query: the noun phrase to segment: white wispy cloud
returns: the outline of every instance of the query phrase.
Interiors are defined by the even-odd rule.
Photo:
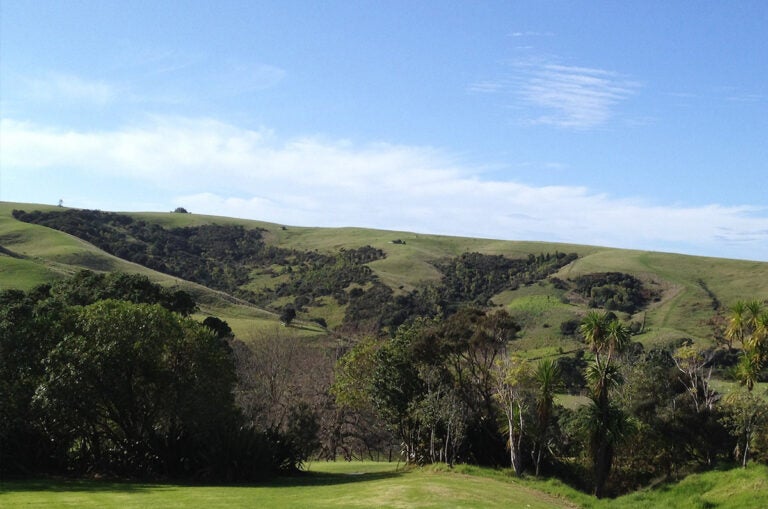
[[[547,31],[543,32],[539,31],[514,31],[509,34],[510,36],[515,38],[526,37],[552,37],[555,35],[554,32]]]
[[[496,94],[511,100],[513,109],[518,115],[518,121],[525,124],[546,125],[567,129],[584,130],[603,126],[615,117],[620,105],[638,91],[640,84],[612,71],[594,68],[564,65],[545,62],[519,62],[512,64],[512,73],[501,78],[480,80],[469,84],[467,90],[472,93],[485,94]]]
[[[552,64],[541,65],[519,65],[515,79],[516,93],[531,109],[533,116],[530,120],[535,123],[551,125],[564,128],[586,129],[596,127],[609,121],[614,114],[616,106],[636,92],[639,87],[637,82],[631,81],[614,72],[600,69]]]
[[[94,181],[131,181],[154,191],[163,190],[170,206],[181,205],[195,212],[266,220],[286,224],[322,226],[359,226],[480,237],[568,242],[760,259],[768,259],[768,211],[754,207],[726,207],[715,204],[693,207],[654,204],[604,195],[579,186],[532,186],[509,180],[480,178],[481,173],[452,156],[434,148],[379,143],[359,145],[348,141],[309,137],[284,140],[268,129],[251,130],[210,119],[155,117],[141,125],[106,131],[61,130],[7,119],[0,124],[2,178],[37,185],[64,171],[86,188]],[[101,191],[106,198],[101,208],[133,210],[141,196],[123,196],[120,187]]]
[[[106,81],[87,79],[80,76],[53,72],[40,76],[23,79],[28,97],[33,100],[51,102],[57,101],[78,102],[102,105],[112,102],[120,92],[119,87]]]
[[[506,88],[507,84],[502,81],[495,81],[488,80],[484,81],[480,81],[472,83],[468,86],[468,91],[475,93],[496,93],[502,91]]]

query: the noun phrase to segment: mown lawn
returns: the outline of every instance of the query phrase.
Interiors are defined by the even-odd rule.
[[[195,486],[75,480],[49,480],[0,482],[0,507],[57,508],[217,508],[259,507],[264,508],[570,508],[580,507],[600,509],[659,508],[681,508],[763,509],[768,507],[768,467],[754,464],[748,468],[709,472],[690,476],[680,482],[638,492],[615,499],[597,500],[555,480],[515,479],[508,472],[460,465],[453,470],[440,466],[405,471],[394,463],[338,462],[312,464],[309,474],[246,486]]]
[[[507,508],[511,507],[536,508],[579,507],[601,509],[669,508],[680,509],[708,508],[761,509],[768,507],[768,466],[760,465],[692,475],[679,482],[637,492],[614,499],[599,500],[571,488],[556,480],[516,479],[506,471],[460,465],[453,469],[443,466],[406,470],[393,463],[349,462],[323,463],[310,464],[309,473],[291,478],[281,478],[260,484],[236,486],[195,486],[80,480],[0,481],[0,507],[70,507],[127,509],[153,507],[187,508],[192,507],[219,508],[258,507],[281,508],[372,508],[376,507],[409,508]]]
[[[378,463],[340,462],[313,465],[307,475],[279,479],[259,485],[239,486],[191,486],[91,481],[25,481],[0,483],[0,507],[57,508],[107,508],[125,509],[154,507],[163,508],[254,508],[370,508],[375,507],[442,508],[507,508],[511,507],[538,508],[577,507],[565,500],[507,480],[429,470],[402,471],[394,464]]]

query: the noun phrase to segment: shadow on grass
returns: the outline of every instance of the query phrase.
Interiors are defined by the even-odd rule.
[[[243,483],[168,483],[124,482],[84,479],[47,479],[25,480],[0,480],[0,494],[15,492],[109,492],[128,493],[153,492],[183,488],[204,488],[209,487],[224,488],[228,487],[239,488],[259,487],[264,488],[286,488],[316,486],[327,486],[377,481],[399,477],[403,472],[388,471],[388,472],[343,473],[303,472],[294,475],[273,477],[258,481]]]
[[[155,491],[160,491],[164,489],[170,489],[174,486],[157,483],[123,482],[73,479],[37,479],[35,480],[22,480],[0,481],[0,494],[16,492],[116,492],[133,493]]]
[[[405,473],[401,471],[385,471],[383,472],[363,472],[339,473],[317,472],[303,472],[290,476],[272,478],[264,481],[250,484],[239,485],[241,486],[258,486],[262,487],[287,488],[303,486],[326,486],[368,482],[397,478]]]

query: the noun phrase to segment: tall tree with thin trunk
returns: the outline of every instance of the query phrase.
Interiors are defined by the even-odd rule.
[[[494,394],[507,420],[506,429],[508,438],[507,443],[510,453],[510,462],[516,475],[521,476],[524,468],[523,459],[523,442],[528,430],[529,423],[526,418],[530,401],[531,381],[532,375],[530,367],[526,361],[514,358],[505,358],[495,364],[494,376],[495,384],[495,390]]]
[[[561,384],[561,372],[559,364],[551,359],[542,359],[537,365],[534,374],[534,379],[537,385],[536,402],[536,407],[537,429],[532,454],[535,466],[535,475],[538,477],[544,449],[546,445],[554,400],[554,394]]]
[[[592,364],[587,367],[586,376],[590,386],[592,399],[590,445],[595,483],[594,493],[599,499],[603,496],[605,487],[613,462],[615,445],[626,430],[626,419],[610,401],[610,390],[622,383],[622,379],[613,359],[619,353],[629,344],[630,333],[627,327],[612,319],[604,312],[590,311],[581,323],[580,330],[595,357]]]

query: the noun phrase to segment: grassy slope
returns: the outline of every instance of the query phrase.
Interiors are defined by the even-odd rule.
[[[381,463],[340,462],[313,464],[309,475],[278,479],[252,486],[189,486],[93,481],[28,481],[0,482],[0,507],[90,507],[126,509],[144,507],[203,507],[215,509],[219,507],[330,508],[350,507],[469,508],[520,507],[540,508],[579,507],[599,509],[610,508],[690,508],[755,509],[764,507],[768,496],[768,467],[753,465],[748,468],[692,475],[678,483],[660,486],[610,500],[596,500],[555,480],[515,479],[508,472],[461,465],[452,470],[438,466],[404,472],[393,464]]]
[[[169,227],[218,223],[264,228],[267,241],[284,247],[328,252],[369,245],[385,250],[387,258],[370,264],[383,281],[397,291],[409,291],[421,282],[438,279],[439,275],[430,262],[472,251],[517,257],[546,252],[578,252],[580,259],[559,271],[558,277],[566,278],[592,272],[613,271],[627,272],[655,283],[663,292],[662,301],[652,305],[646,313],[623,319],[645,321],[648,331],[637,338],[649,345],[683,337],[691,337],[702,343],[710,342],[710,332],[705,323],[712,315],[711,298],[698,282],[702,280],[724,306],[740,298],[768,298],[768,263],[732,260],[553,243],[504,241],[427,235],[356,228],[326,228],[288,227],[257,221],[192,214],[148,213],[130,214]],[[0,245],[27,258],[14,258],[0,253],[0,288],[14,287],[29,288],[41,282],[61,277],[82,267],[100,270],[123,270],[148,273],[155,280],[177,285],[173,279],[109,256],[90,245],[61,233],[37,226],[20,223],[9,216],[12,208],[35,209],[53,208],[39,205],[0,203]],[[585,310],[579,303],[561,304],[562,293],[548,285],[523,288],[514,292],[504,292],[493,299],[495,303],[506,306],[526,326],[520,346],[542,355],[554,353],[559,348],[567,351],[576,345],[559,337],[559,323],[566,319],[579,316]],[[205,311],[222,316],[239,333],[270,326],[277,319],[272,315],[257,312],[251,306],[234,306],[208,293]],[[392,244],[398,238],[406,244]]]
[[[254,331],[274,326],[277,320],[276,316],[196,284],[157,272],[110,255],[90,244],[67,234],[41,226],[24,223],[13,219],[11,213],[14,208],[29,210],[50,210],[56,207],[0,202],[0,246],[8,252],[0,254],[0,290],[12,288],[27,290],[37,285],[67,277],[82,269],[101,271],[120,271],[143,274],[158,283],[168,287],[177,287],[193,293],[200,303],[200,316],[217,315],[225,319],[238,334],[247,335]],[[185,216],[179,213],[172,216]]]

